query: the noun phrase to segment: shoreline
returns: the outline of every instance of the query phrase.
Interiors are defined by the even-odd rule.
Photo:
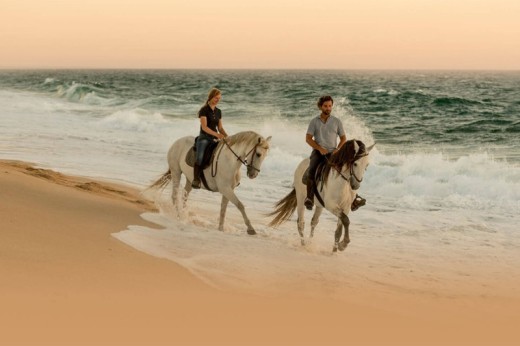
[[[315,298],[303,297],[297,293],[274,297],[268,297],[242,292],[225,292],[206,285],[187,270],[174,262],[149,256],[130,247],[110,235],[131,225],[158,227],[140,218],[141,213],[154,210],[153,204],[141,198],[136,190],[125,186],[83,178],[67,176],[47,169],[38,169],[25,162],[0,160],[0,276],[2,280],[0,287],[0,322],[4,330],[0,336],[0,345],[71,345],[109,344],[114,345],[218,344],[281,345],[353,344],[360,345],[472,345],[517,344],[520,338],[515,334],[513,312],[518,300],[512,302],[511,310],[504,313],[498,311],[489,316],[472,316],[473,308],[454,315],[447,313],[448,303],[432,299],[430,308],[420,312],[406,293],[401,293],[401,306],[370,307],[370,286],[359,301],[339,302],[318,291]],[[483,303],[476,298],[465,305],[476,307]]]

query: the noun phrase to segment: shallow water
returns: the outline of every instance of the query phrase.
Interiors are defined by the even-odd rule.
[[[24,160],[68,173],[123,182],[142,189],[166,171],[166,152],[176,138],[198,132],[196,113],[211,86],[223,89],[222,111],[227,132],[253,130],[265,136],[273,136],[272,147],[258,178],[249,181],[245,174],[236,194],[244,203],[259,234],[254,240],[245,235],[245,227],[236,208],[230,204],[225,233],[216,232],[220,196],[203,191],[193,191],[187,208],[178,220],[169,206],[168,191],[157,197],[163,214],[143,216],[166,227],[162,232],[132,225],[115,237],[149,253],[177,261],[211,284],[221,287],[262,287],[268,292],[293,289],[295,284],[320,285],[339,295],[342,287],[349,287],[349,277],[394,286],[397,277],[409,278],[415,289],[443,291],[444,280],[471,280],[484,290],[492,291],[490,283],[504,277],[513,282],[519,278],[519,247],[518,226],[520,207],[520,86],[520,73],[462,72],[240,71],[0,71],[0,158]],[[326,92],[335,98],[334,114],[343,121],[348,137],[377,143],[360,192],[368,201],[368,205],[351,215],[351,243],[346,252],[332,256],[331,251],[335,219],[325,211],[313,242],[303,249],[299,244],[294,219],[276,229],[268,228],[266,214],[277,200],[290,193],[295,166],[311,152],[304,139],[308,121],[316,115],[315,100]]]

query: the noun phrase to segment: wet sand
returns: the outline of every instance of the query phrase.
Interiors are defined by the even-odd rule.
[[[476,297],[460,303],[455,296],[451,301],[434,299],[417,305],[412,290],[397,294],[388,305],[372,306],[371,287],[366,287],[364,295],[355,294],[350,301],[337,301],[327,297],[326,292],[316,292],[316,298],[302,297],[297,292],[276,297],[240,292],[224,292],[208,286],[177,264],[141,253],[115,239],[111,234],[124,229],[129,225],[151,225],[138,216],[145,211],[154,210],[154,205],[140,197],[139,192],[129,187],[83,178],[68,176],[15,161],[0,161],[0,345],[308,345],[519,345],[520,337],[515,329],[520,319],[518,297],[512,300],[502,297],[481,299]]]

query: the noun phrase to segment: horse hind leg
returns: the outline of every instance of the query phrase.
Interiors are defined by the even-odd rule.
[[[181,175],[180,171],[172,169],[171,170],[171,177],[172,187],[171,198],[173,205],[176,209],[177,210],[177,214],[179,214],[180,210],[179,209],[178,197],[178,192],[180,183]]]
[[[304,206],[303,201],[298,200],[297,209],[297,213],[298,217],[297,220],[297,224],[298,232],[300,236],[301,244],[303,246],[305,245],[304,234],[305,221],[304,216]]]
[[[186,207],[188,198],[192,188],[191,182],[187,179],[185,184],[183,193],[182,198],[182,208],[185,209]]]
[[[311,238],[315,235],[314,234],[315,229],[319,222],[319,219],[323,210],[323,208],[318,206],[317,205],[315,211],[311,220],[311,229],[310,236]]]

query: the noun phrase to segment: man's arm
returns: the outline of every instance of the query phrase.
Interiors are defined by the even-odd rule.
[[[313,138],[312,134],[307,133],[306,136],[306,142],[314,149],[318,150],[322,155],[326,155],[328,152],[325,148],[321,147]]]
[[[348,140],[346,139],[346,135],[342,135],[341,137],[340,135],[340,141],[337,147],[334,151],[335,154],[346,142]]]

